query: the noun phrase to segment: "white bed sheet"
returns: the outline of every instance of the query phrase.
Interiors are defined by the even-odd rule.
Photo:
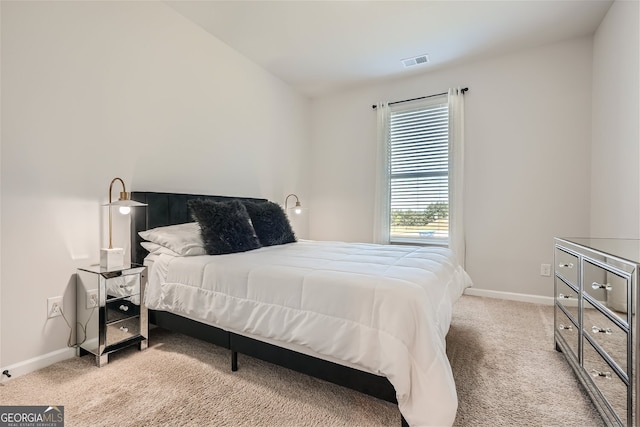
[[[145,300],[149,309],[168,311],[211,324],[227,330],[307,349],[311,352],[388,378],[396,391],[399,409],[411,426],[452,425],[457,407],[457,394],[445,348],[445,337],[450,325],[453,304],[472,281],[446,248],[309,241],[300,241],[285,245],[266,247],[243,253],[213,256],[174,257],[169,255],[156,256],[151,264]]]

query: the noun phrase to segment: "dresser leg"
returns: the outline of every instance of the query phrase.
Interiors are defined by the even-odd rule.
[[[238,370],[238,365],[237,363],[238,359],[238,355],[236,351],[232,351],[231,356],[232,356],[231,361],[231,367],[234,372]]]
[[[138,346],[140,351],[142,351],[148,348],[148,340],[145,339],[145,340],[139,342]]]

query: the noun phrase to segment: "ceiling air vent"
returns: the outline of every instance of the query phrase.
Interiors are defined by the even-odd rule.
[[[406,68],[427,63],[429,62],[429,56],[426,54],[420,56],[404,59],[403,58],[402,62],[405,68]]]

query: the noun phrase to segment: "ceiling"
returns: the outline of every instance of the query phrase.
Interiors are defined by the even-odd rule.
[[[503,54],[593,33],[610,7],[612,0],[448,1],[325,1],[165,1],[168,5],[184,16],[302,93],[310,97],[369,81],[427,72],[441,67]],[[400,60],[428,53],[430,62],[406,69]]]

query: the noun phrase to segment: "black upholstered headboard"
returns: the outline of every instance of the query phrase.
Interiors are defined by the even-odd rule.
[[[137,208],[132,210],[131,230],[131,262],[141,264],[147,254],[146,250],[140,246],[141,239],[137,232],[163,226],[185,223],[194,221],[188,209],[188,201],[192,199],[206,199],[218,201],[230,200],[234,199],[256,201],[263,201],[267,199],[223,196],[172,193],[150,192],[141,192],[135,191],[131,193],[131,199],[147,204],[147,207]]]

